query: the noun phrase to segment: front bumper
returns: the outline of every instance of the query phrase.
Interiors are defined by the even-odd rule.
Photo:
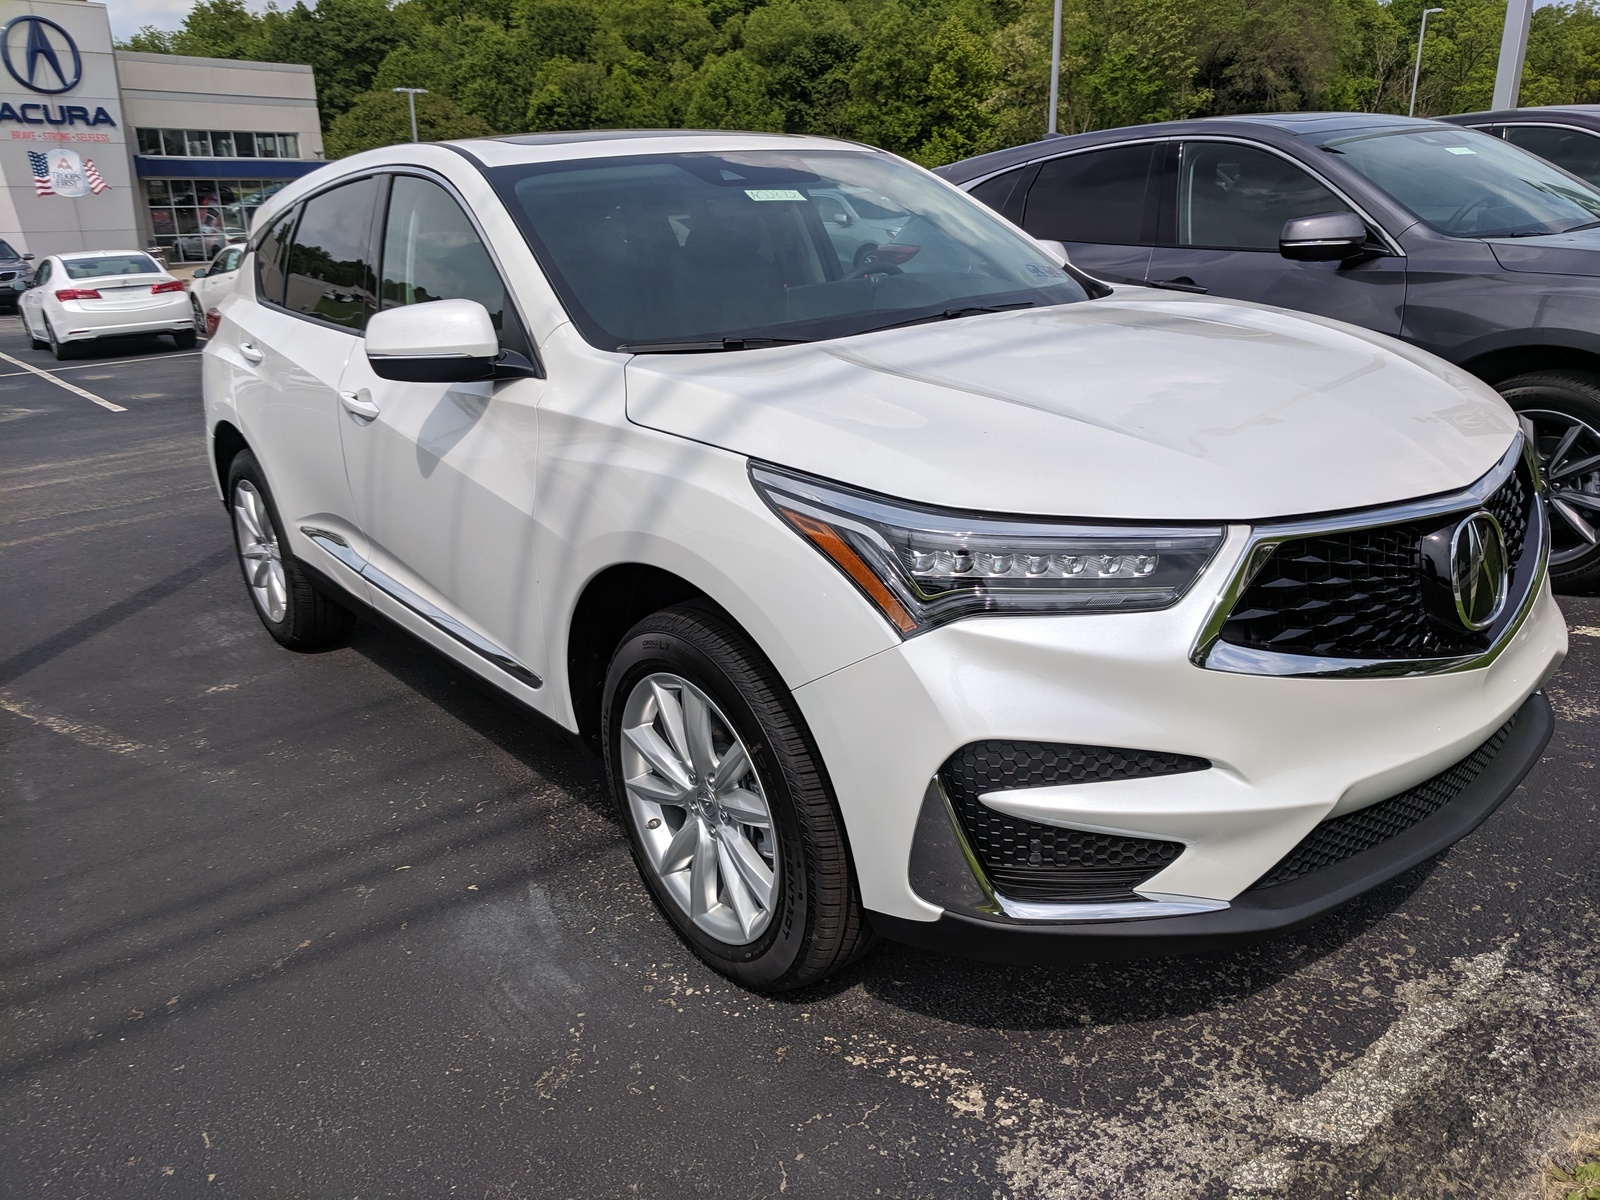
[[[1508,738],[1478,777],[1438,811],[1373,847],[1286,883],[1242,893],[1224,908],[1148,919],[1062,923],[1025,922],[948,910],[932,923],[871,912],[870,920],[880,935],[938,952],[1003,963],[1082,962],[1194,953],[1231,948],[1306,925],[1445,850],[1485,821],[1539,760],[1555,728],[1550,706],[1543,693],[1535,693],[1518,710]]]
[[[1566,651],[1565,625],[1544,580],[1538,581],[1524,618],[1490,659],[1467,669],[1393,677],[1310,677],[1243,674],[1199,667],[1190,658],[1197,636],[1246,549],[1249,531],[1236,527],[1203,582],[1173,608],[1151,613],[967,619],[926,633],[798,688],[795,694],[828,768],[850,838],[864,905],[889,937],[961,948],[945,931],[964,928],[997,941],[1133,941],[1154,952],[1187,940],[1292,926],[1350,898],[1449,843],[1477,822],[1456,823],[1492,785],[1483,783],[1398,841],[1296,882],[1245,894],[1324,820],[1360,810],[1415,787],[1470,755],[1525,705],[1531,705],[1488,778],[1512,781],[1482,812],[1487,813],[1530,766],[1548,734],[1548,708],[1531,697],[1558,666]],[[1182,774],[1030,788],[984,797],[989,807],[1056,828],[1181,843],[1181,853],[1133,889],[1147,908],[1067,917],[1016,905],[985,917],[913,882],[911,861],[925,796],[944,762],[963,746],[991,739],[1115,747],[1205,759],[1211,768]],[[1382,865],[1413,844],[1432,847],[1386,873]]]

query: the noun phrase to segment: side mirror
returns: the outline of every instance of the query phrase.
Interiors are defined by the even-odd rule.
[[[1315,214],[1286,221],[1280,235],[1280,254],[1287,259],[1310,262],[1344,261],[1365,254],[1368,232],[1364,221],[1353,212],[1343,211]]]
[[[207,269],[202,267],[194,271],[191,277],[193,279],[198,279],[206,277],[207,273]]]
[[[35,255],[32,253],[25,253],[21,256],[24,261],[31,261],[35,259]]]
[[[838,226],[842,228],[850,226],[852,222],[850,215],[842,210],[837,210],[827,216],[826,220],[830,223]]]
[[[1048,239],[1035,239],[1038,245],[1051,257],[1061,265],[1066,265],[1069,257],[1065,245],[1058,240]]]
[[[498,338],[487,310],[478,302],[462,299],[448,299],[388,309],[375,314],[367,324],[364,350],[375,373],[382,378],[404,382],[445,383],[480,381],[493,378],[499,350]]]

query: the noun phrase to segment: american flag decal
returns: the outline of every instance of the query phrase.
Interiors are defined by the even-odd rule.
[[[33,176],[37,196],[50,196],[56,194],[52,185],[50,169],[47,154],[35,151],[29,151],[28,155]]]
[[[91,159],[85,159],[85,176],[92,192],[97,195],[107,189],[109,185],[106,184]]]

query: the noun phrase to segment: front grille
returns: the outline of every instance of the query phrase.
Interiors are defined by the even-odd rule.
[[[989,808],[980,801],[981,794],[1055,785],[1174,774],[1208,769],[1208,760],[1183,755],[1093,746],[988,740],[963,747],[943,765],[940,776],[968,842],[994,889],[1018,900],[1080,902],[1137,899],[1132,889],[1173,861],[1183,849],[1182,843],[1064,829],[1020,819]]]
[[[14,280],[17,276],[17,271],[0,271],[0,282],[4,282]]]
[[[1379,845],[1441,809],[1475,781],[1503,747],[1515,724],[1515,715],[1473,753],[1450,768],[1399,795],[1319,824],[1282,860],[1249,890],[1255,890],[1279,885],[1324,868]]]
[[[1221,641],[1246,648],[1295,654],[1356,659],[1421,659],[1471,654],[1485,649],[1495,630],[1477,633],[1451,628],[1429,614],[1425,601],[1421,548],[1424,536],[1473,510],[1451,516],[1357,531],[1329,533],[1283,543],[1277,548],[1239,598],[1219,634]],[[1522,463],[1483,506],[1502,524],[1513,574],[1521,558],[1531,512],[1532,491]]]

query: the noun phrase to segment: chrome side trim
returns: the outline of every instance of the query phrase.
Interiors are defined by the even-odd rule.
[[[361,557],[340,534],[310,526],[302,526],[300,531],[342,565],[481,657],[500,670],[532,688],[542,687],[542,678],[506,651],[496,645]]]
[[[1344,515],[1256,527],[1238,569],[1220,596],[1191,651],[1190,660],[1196,667],[1233,673],[1281,677],[1386,677],[1446,674],[1485,667],[1497,659],[1528,619],[1541,591],[1548,570],[1549,542],[1543,494],[1535,489],[1524,555],[1534,554],[1532,572],[1517,572],[1527,580],[1515,614],[1490,646],[1481,653],[1445,658],[1409,659],[1360,659],[1313,656],[1240,647],[1221,641],[1219,635],[1240,598],[1276,548],[1284,542],[1325,533],[1350,532],[1425,519],[1479,507],[1507,480],[1528,452],[1526,440],[1519,436],[1497,465],[1470,487],[1447,495]]]
[[[1155,894],[1139,901],[1118,901],[1099,903],[1081,903],[1033,902],[1014,900],[996,893],[995,897],[1005,915],[1017,920],[1065,923],[1076,922],[1103,922],[1163,918],[1221,911],[1230,908],[1230,902],[1206,898]]]

